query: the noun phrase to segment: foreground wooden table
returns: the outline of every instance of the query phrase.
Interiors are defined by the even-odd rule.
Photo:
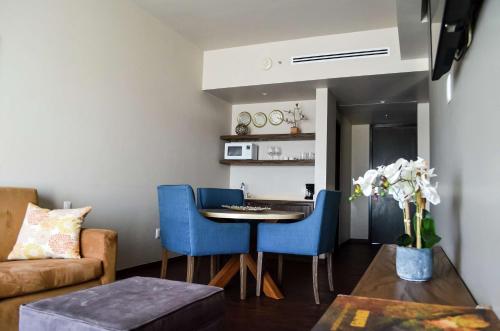
[[[430,281],[424,282],[411,282],[400,279],[396,273],[395,265],[396,245],[383,245],[374,259],[351,294],[353,295],[387,299],[437,304],[463,306],[476,306],[476,302],[461,278],[441,247],[433,247],[433,277]]]
[[[207,218],[229,220],[249,220],[271,222],[277,222],[281,220],[300,220],[304,218],[304,213],[299,212],[279,211],[272,210],[261,212],[241,212],[224,209],[202,209],[198,211]],[[233,255],[229,260],[210,282],[209,285],[221,287],[225,287],[229,282],[240,270],[240,264],[239,257]],[[283,299],[284,296],[268,272],[263,273],[263,291],[266,296],[275,299]],[[244,259],[248,269],[256,279],[257,269],[256,262],[250,254],[246,254]]]
[[[403,280],[398,277],[396,273],[395,263],[396,245],[383,245],[355,288],[351,294],[357,296],[435,304],[459,306],[474,306],[478,305],[461,278],[441,247],[434,247],[433,250],[434,255],[433,260],[433,277],[430,281],[424,282],[412,282]],[[317,331],[330,330],[332,324],[336,317],[333,311],[333,303],[312,330]]]

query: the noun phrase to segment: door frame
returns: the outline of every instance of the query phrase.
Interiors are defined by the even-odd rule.
[[[417,142],[418,140],[418,123],[413,124],[405,123],[395,123],[393,124],[370,124],[369,141],[369,169],[373,169],[373,141],[372,137],[373,133],[373,128],[394,127],[415,127],[417,130]],[[371,244],[377,244],[372,242],[372,230],[371,232],[372,226],[372,199],[370,196],[369,201],[369,208],[368,213],[369,211],[368,227],[369,225],[368,234],[368,239]]]

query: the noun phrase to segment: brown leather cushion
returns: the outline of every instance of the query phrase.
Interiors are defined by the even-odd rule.
[[[35,189],[17,188],[0,187],[0,262],[5,260],[12,249],[15,243],[26,212],[27,206],[29,202],[37,204],[37,193]]]
[[[0,299],[18,296],[61,287],[78,284],[99,278],[103,273],[101,260],[91,258],[83,258],[81,259],[57,259],[35,260],[11,261],[0,263]]]

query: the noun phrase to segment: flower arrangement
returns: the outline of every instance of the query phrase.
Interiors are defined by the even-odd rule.
[[[425,160],[419,157],[416,161],[409,161],[402,158],[395,162],[386,166],[380,166],[375,169],[368,170],[364,175],[356,180],[353,179],[354,191],[349,200],[351,201],[362,196],[378,198],[380,196],[385,196],[390,195],[399,203],[399,207],[403,210],[403,216],[405,233],[398,238],[397,244],[401,246],[420,248],[430,248],[442,239],[435,232],[435,226],[433,218],[425,208],[427,202],[436,205],[440,203],[440,197],[437,191],[437,183],[433,186],[430,179],[435,177],[434,169],[429,169]],[[413,219],[411,219],[410,208],[411,203],[415,204],[416,210]]]
[[[294,109],[292,110],[285,110],[285,112],[289,115],[291,115],[291,118],[285,118],[286,123],[291,125],[291,133],[299,133],[300,131],[298,127],[298,122],[306,119],[306,118],[301,109],[298,103],[296,103]]]

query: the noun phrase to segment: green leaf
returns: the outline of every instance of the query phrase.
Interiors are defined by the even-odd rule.
[[[431,216],[430,213],[427,212],[422,220],[422,226],[421,230],[422,240],[422,246],[425,248],[431,248],[436,244],[442,239],[436,233],[435,228],[435,224],[434,220]]]
[[[401,234],[403,235],[399,236],[396,242],[397,245],[400,246],[408,246],[412,244],[413,242],[413,241],[412,237],[407,234]]]
[[[441,240],[441,237],[436,234],[435,227],[435,223],[433,218],[428,210],[424,210],[423,215],[421,226],[421,234],[422,248],[431,248]],[[413,228],[416,234],[416,216],[414,213],[412,220]]]

